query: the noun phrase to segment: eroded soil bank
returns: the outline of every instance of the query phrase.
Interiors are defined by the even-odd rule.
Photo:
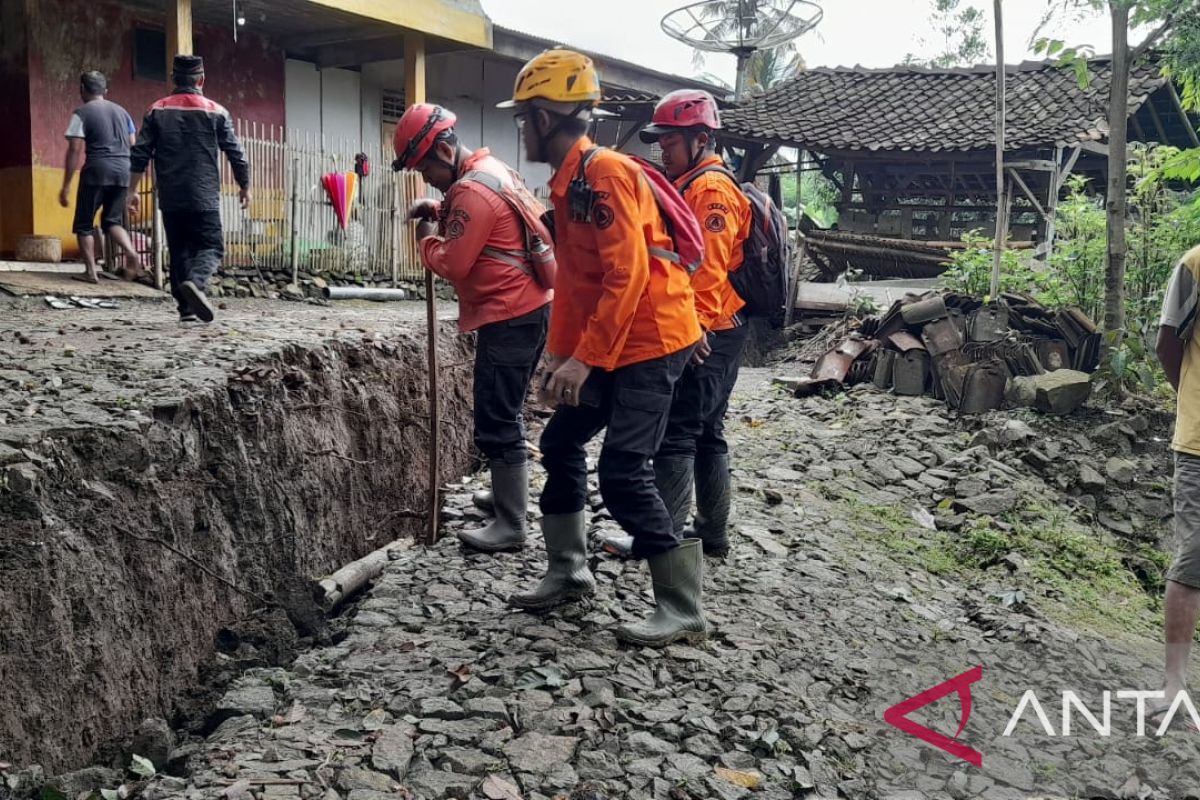
[[[53,315],[26,302],[0,308],[0,595],[0,760],[61,771],[92,763],[148,716],[171,717],[173,702],[197,684],[199,665],[211,657],[218,629],[264,606],[283,606],[302,635],[313,620],[303,583],[420,527],[428,463],[425,342],[416,308],[367,306],[333,309],[236,303],[213,327],[180,328],[162,305],[133,305],[119,311]],[[440,345],[442,406],[441,467],[443,481],[464,474],[470,455],[470,343],[443,322]]]

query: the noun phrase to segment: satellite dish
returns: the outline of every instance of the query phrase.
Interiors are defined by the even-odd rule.
[[[733,54],[738,58],[737,96],[741,96],[744,91],[746,66],[750,56],[758,50],[775,48],[788,43],[814,28],[823,17],[823,10],[814,0],[701,0],[670,12],[661,20],[661,28],[670,37],[701,51]]]

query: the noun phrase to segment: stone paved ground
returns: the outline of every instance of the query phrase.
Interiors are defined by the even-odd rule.
[[[748,370],[733,403],[729,425],[736,448],[737,530],[733,557],[709,565],[704,586],[713,635],[706,644],[658,651],[619,648],[610,630],[619,622],[647,614],[652,604],[644,566],[593,557],[599,587],[595,601],[536,616],[509,610],[504,597],[542,573],[545,558],[537,540],[524,553],[494,557],[463,552],[452,533],[472,520],[468,482],[450,497],[443,542],[403,552],[351,613],[344,641],[305,653],[291,668],[250,671],[235,683],[210,722],[219,726],[175,751],[190,766],[190,778],[159,778],[144,797],[311,798],[593,798],[848,798],[1200,797],[1196,736],[1177,725],[1165,738],[1135,738],[1133,705],[1114,701],[1111,737],[1100,737],[1076,714],[1074,738],[1047,736],[1030,711],[1011,738],[1000,735],[1025,689],[1035,689],[1055,732],[1061,732],[1060,691],[1071,688],[1099,716],[1101,689],[1154,688],[1158,653],[1149,610],[1106,636],[1068,628],[1062,590],[1039,579],[1016,555],[969,575],[906,556],[895,538],[917,544],[933,534],[914,509],[942,494],[1028,499],[1049,490],[1040,478],[1010,482],[1013,469],[958,429],[937,403],[864,394],[796,401],[771,388],[763,371]],[[971,718],[959,741],[983,752],[983,768],[972,767],[882,723],[885,707],[978,665]],[[961,719],[953,694],[914,718],[952,735]],[[1116,588],[1093,596],[1100,619],[1130,600]],[[945,536],[968,530],[944,502]],[[597,498],[593,503],[593,533],[612,528]]]
[[[53,430],[127,425],[148,406],[175,401],[193,391],[214,385],[224,386],[229,373],[239,366],[290,344],[316,344],[343,336],[357,340],[404,325],[417,326],[424,318],[424,303],[411,302],[382,304],[354,301],[328,306],[228,299],[212,325],[180,325],[170,302],[121,300],[119,310],[49,310],[40,298],[17,299],[0,297],[0,446],[19,447]],[[453,316],[453,305],[442,305],[442,318]]]

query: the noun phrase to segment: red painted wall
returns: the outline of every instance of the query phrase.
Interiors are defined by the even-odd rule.
[[[109,77],[109,98],[125,107],[139,126],[146,107],[170,91],[168,84],[133,78],[134,27],[164,27],[164,17],[137,12],[112,3],[89,3],[87,14],[80,14],[79,0],[39,0],[31,5],[29,63],[33,163],[44,166],[62,167],[64,148],[63,134],[72,111],[79,103],[78,75],[87,69],[99,69]],[[231,28],[195,27],[194,51],[206,59],[206,94],[226,106],[235,118],[283,126],[285,116],[285,55],[258,33],[242,32],[234,43]]]

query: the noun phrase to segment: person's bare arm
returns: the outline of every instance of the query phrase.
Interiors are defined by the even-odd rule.
[[[59,198],[60,204],[64,208],[69,206],[69,191],[75,175],[82,165],[85,151],[85,140],[78,138],[69,138],[66,150],[64,176]]]
[[[1185,343],[1179,338],[1177,329],[1171,326],[1163,325],[1159,329],[1156,345],[1156,354],[1170,384],[1178,392]]]

